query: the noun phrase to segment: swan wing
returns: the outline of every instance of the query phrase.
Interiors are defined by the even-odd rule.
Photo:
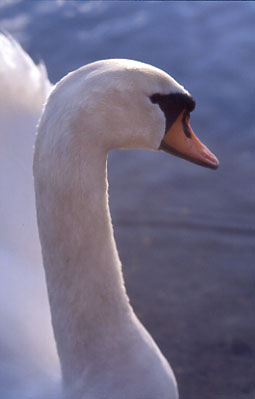
[[[16,398],[39,398],[38,392],[46,386],[56,386],[53,380],[58,378],[59,374],[58,360],[51,325],[49,308],[44,279],[36,219],[32,169],[33,149],[36,127],[43,105],[51,90],[52,86],[47,77],[47,71],[43,64],[35,65],[31,58],[12,37],[0,33],[0,193],[0,316],[0,397]],[[51,398],[51,394],[47,392],[47,398]]]

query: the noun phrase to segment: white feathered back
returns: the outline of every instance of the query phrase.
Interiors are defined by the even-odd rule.
[[[1,59],[0,68],[0,103],[1,109],[7,105],[15,106],[14,105],[26,108],[30,111],[39,112],[40,114],[42,105],[45,101],[51,88],[51,85],[48,79],[46,69],[43,63],[36,65],[29,56],[11,36],[6,36],[0,33],[0,55]]]
[[[44,103],[52,87],[47,77],[46,69],[42,63],[36,66],[29,56],[12,37],[0,34],[0,194],[0,325],[0,396],[7,399],[18,398],[42,398],[36,393],[41,391],[50,398],[50,393],[45,393],[46,386],[51,384],[52,379],[47,376],[55,377],[58,372],[58,363],[52,331],[47,297],[41,258],[41,252],[37,229],[32,170],[33,148],[37,123]]]

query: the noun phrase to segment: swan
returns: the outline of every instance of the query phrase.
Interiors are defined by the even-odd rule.
[[[214,169],[218,167],[218,160],[196,137],[189,124],[190,112],[196,107],[192,96],[168,74],[152,66],[136,61],[121,59],[96,61],[70,73],[56,84],[51,93],[42,114],[37,131],[33,167],[38,225],[55,339],[61,366],[64,399],[178,399],[177,384],[171,367],[152,338],[135,315],[125,289],[120,261],[115,242],[108,201],[107,155],[110,150],[140,148],[156,151],[160,149],[206,167]]]

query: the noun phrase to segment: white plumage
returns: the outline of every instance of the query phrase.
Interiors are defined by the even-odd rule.
[[[165,131],[165,117],[157,105],[151,103],[150,96],[154,93],[187,92],[165,73],[155,68],[138,62],[126,60],[107,60],[88,65],[68,75],[55,86],[49,98],[39,126],[35,149],[34,168],[38,221],[55,335],[63,373],[64,397],[70,399],[128,398],[137,399],[177,399],[176,382],[170,367],[151,337],[135,316],[125,290],[120,262],[114,240],[108,204],[106,163],[108,151],[113,148],[145,148],[157,151]]]
[[[170,366],[151,337],[134,314],[125,290],[120,261],[114,239],[108,203],[107,152],[114,148],[144,148],[157,151],[165,135],[166,118],[158,104],[152,103],[150,97],[154,94],[162,96],[176,93],[189,97],[188,92],[166,73],[149,65],[129,60],[109,60],[96,62],[69,74],[52,89],[43,65],[37,66],[13,39],[0,35],[0,103],[1,143],[0,147],[1,221],[1,275],[0,306],[2,325],[0,331],[0,345],[7,353],[0,366],[0,382],[11,381],[4,392],[8,398],[36,399],[61,397],[67,399],[178,399],[176,380]],[[180,146],[188,159],[215,168],[218,161],[195,137],[192,131],[184,136],[183,128],[190,129],[184,112],[174,125],[173,143]],[[32,171],[32,157],[36,125],[44,103],[49,95],[48,101],[39,124],[34,156],[34,174],[38,223],[54,332],[58,351],[57,356],[50,318],[50,314],[45,286],[36,218]],[[172,133],[167,132],[165,147],[172,151]],[[63,390],[60,395],[60,375],[59,358],[61,365]]]
[[[15,40],[0,34],[0,196],[0,316],[1,320],[0,327],[0,396],[4,399],[30,398],[43,399],[50,399],[55,392],[59,378],[59,363],[55,347],[52,330],[38,235],[35,207],[32,167],[33,151],[36,127],[43,105],[51,89],[51,85],[48,80],[46,70],[43,65],[36,66],[28,55],[23,50]]]

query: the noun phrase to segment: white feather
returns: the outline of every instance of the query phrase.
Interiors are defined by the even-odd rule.
[[[52,87],[47,77],[47,73],[43,64],[36,66],[28,55],[12,37],[0,34],[0,190],[1,194],[0,201],[0,308],[0,350],[4,355],[0,357],[0,396],[7,399],[28,398],[44,398],[39,393],[45,393],[46,387],[52,384],[56,387],[55,381],[59,375],[59,368],[53,336],[41,258],[41,252],[36,219],[32,170],[33,149],[36,127],[43,105]],[[47,388],[47,399],[50,393]],[[8,387],[4,388],[8,381]]]
[[[54,327],[63,374],[64,397],[70,399],[174,399],[178,397],[175,379],[170,367],[151,337],[138,320],[131,307],[125,290],[120,263],[114,240],[108,205],[106,161],[107,151],[112,148],[131,148],[140,147],[156,150],[164,134],[165,120],[158,106],[151,103],[148,97],[155,93],[188,92],[167,74],[151,66],[129,60],[109,60],[88,65],[70,74],[58,83],[50,96],[40,123],[35,160],[35,172],[38,218]],[[0,310],[0,350],[6,355],[1,357],[0,372],[1,396],[10,399],[51,399],[60,396],[60,367],[52,331],[36,222],[32,172],[32,158],[36,124],[44,104],[52,88],[43,65],[36,66],[31,59],[12,38],[0,34],[0,165],[1,203],[0,253],[1,265]]]

